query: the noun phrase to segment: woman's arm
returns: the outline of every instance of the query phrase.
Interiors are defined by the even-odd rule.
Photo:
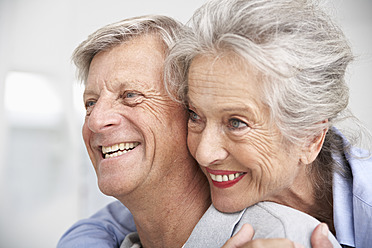
[[[240,231],[228,240],[222,248],[263,248],[268,247],[299,248],[304,247],[301,245],[293,242],[287,239],[260,239],[252,240],[254,233],[252,226],[248,224],[244,224]],[[314,230],[311,237],[311,244],[313,248],[333,248],[332,244],[328,238],[328,228],[326,224],[320,223]]]

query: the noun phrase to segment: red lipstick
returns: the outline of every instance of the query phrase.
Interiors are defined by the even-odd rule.
[[[213,170],[208,168],[206,168],[207,172],[210,173],[210,177],[212,181],[213,185],[219,188],[227,188],[231,187],[241,180],[246,174],[246,172],[236,171],[217,170]]]

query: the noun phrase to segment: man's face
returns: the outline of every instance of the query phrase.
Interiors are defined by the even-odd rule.
[[[107,51],[101,52],[94,57],[91,63],[84,96],[84,100],[86,108],[86,116],[83,128],[83,138],[97,175],[99,187],[103,193],[117,197],[123,196],[141,188],[146,189],[145,185],[155,187],[161,183],[161,179],[177,159],[189,157],[186,145],[186,125],[187,115],[184,109],[169,98],[164,89],[163,80],[164,49],[160,40],[153,34],[134,38]]]

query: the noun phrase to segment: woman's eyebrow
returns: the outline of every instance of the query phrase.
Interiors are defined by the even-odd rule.
[[[247,105],[243,105],[245,106],[233,107],[227,107],[222,109],[221,111],[223,112],[232,113],[236,112],[243,113],[248,113],[250,117],[254,120],[257,120],[258,118],[258,114],[261,112],[256,110],[258,109],[254,108],[253,108]]]
[[[253,109],[247,106],[242,106],[244,107],[227,107],[222,109],[222,111],[227,112],[241,111],[248,112],[254,112]]]

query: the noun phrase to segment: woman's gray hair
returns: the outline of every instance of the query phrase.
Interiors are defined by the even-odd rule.
[[[303,142],[306,137],[312,137],[331,125],[336,118],[348,106],[349,92],[344,80],[346,67],[353,58],[351,50],[343,33],[318,6],[311,1],[303,0],[213,0],[208,2],[196,11],[189,23],[192,31],[182,39],[172,50],[167,60],[165,75],[168,89],[172,92],[177,91],[177,98],[183,101],[187,101],[187,74],[192,60],[199,55],[212,55],[217,57],[232,53],[244,62],[255,67],[259,71],[261,76],[259,82],[263,91],[263,101],[271,110],[271,119],[280,129],[285,140],[291,143]]]
[[[75,64],[77,68],[77,75],[79,80],[85,83],[89,72],[90,63],[95,55],[102,51],[108,50],[135,37],[147,34],[158,34],[161,39],[168,50],[173,46],[176,40],[178,40],[184,27],[181,23],[169,17],[160,15],[148,15],[146,16],[134,17],[107,25],[99,29],[93,33],[75,49],[72,56],[72,60]]]

